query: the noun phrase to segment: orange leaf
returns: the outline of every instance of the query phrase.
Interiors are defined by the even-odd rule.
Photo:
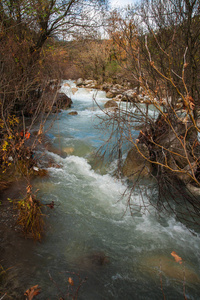
[[[70,276],[68,279],[69,284],[72,286],[74,285],[74,282],[72,278]]]
[[[172,255],[177,263],[182,264],[182,258],[177,255],[175,251],[172,251],[171,255]]]
[[[26,139],[29,139],[30,137],[30,132],[26,132],[25,135]]]
[[[31,192],[32,186],[30,185],[28,185],[26,189],[27,190],[27,194],[30,194]]]
[[[27,295],[27,300],[32,300],[34,297],[35,296],[39,294],[40,292],[40,288],[38,288],[38,285],[36,285],[32,287],[27,290],[24,294],[26,297]]]
[[[194,100],[191,96],[188,97],[189,105],[190,109],[193,110],[194,110],[195,105]]]

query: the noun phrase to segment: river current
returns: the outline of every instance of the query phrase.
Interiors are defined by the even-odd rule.
[[[122,182],[113,176],[113,169],[117,166],[114,160],[100,169],[95,166],[94,153],[103,142],[107,133],[96,128],[99,121],[98,115],[103,115],[101,109],[106,101],[105,92],[80,88],[73,94],[71,89],[76,87],[72,81],[64,81],[61,90],[72,98],[73,104],[71,109],[63,110],[47,134],[55,151],[47,150],[45,155],[55,161],[59,167],[48,167],[49,177],[35,180],[34,187],[39,189],[38,194],[43,203],[55,202],[55,209],[47,211],[47,232],[42,242],[34,246],[31,252],[31,258],[22,271],[22,277],[27,288],[36,284],[41,287],[41,294],[35,299],[70,299],[69,294],[84,300],[117,299],[121,300],[136,299],[200,299],[200,238],[198,233],[190,231],[172,216],[158,216],[151,206],[147,211],[140,210],[132,216],[127,208],[127,198],[121,196],[129,188],[126,182]],[[140,194],[136,192],[131,195],[133,203],[140,205]],[[182,263],[176,262],[172,254],[172,250],[182,259]],[[77,111],[79,115],[69,115],[69,111]],[[94,94],[100,107],[97,107],[93,100]],[[79,284],[81,280],[87,277],[86,281]],[[50,125],[50,118],[45,126]]]

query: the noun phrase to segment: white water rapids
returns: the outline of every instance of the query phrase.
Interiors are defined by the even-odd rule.
[[[142,210],[131,216],[127,206],[127,198],[122,196],[127,188],[127,183],[123,183],[112,176],[112,170],[115,163],[105,167],[102,172],[95,168],[93,154],[101,144],[105,136],[105,132],[98,131],[94,126],[98,121],[97,114],[104,114],[92,101],[94,91],[79,88],[73,96],[70,89],[76,86],[72,81],[67,81],[72,87],[66,86],[66,81],[60,90],[72,98],[73,104],[72,108],[62,112],[48,134],[54,148],[69,154],[63,155],[55,154],[50,150],[46,152],[47,157],[54,159],[60,168],[48,167],[49,177],[35,180],[35,187],[39,189],[39,195],[43,203],[55,202],[55,208],[48,212],[47,225],[47,233],[41,244],[35,246],[31,259],[23,276],[28,279],[29,285],[39,284],[43,291],[36,299],[58,299],[68,294],[68,278],[72,277],[75,285],[70,287],[74,296],[78,286],[78,277],[74,273],[79,274],[82,279],[87,277],[87,281],[81,286],[78,292],[78,299],[88,300],[115,299],[123,300],[134,299],[163,299],[164,295],[166,299],[196,299],[200,299],[200,255],[200,239],[198,233],[193,234],[182,224],[176,221],[173,216],[162,216],[158,217],[151,206],[147,212]],[[101,107],[106,101],[104,92],[98,92],[96,98]],[[132,196],[132,201],[139,206],[141,201],[139,193],[135,192]],[[182,264],[177,263],[171,255],[172,250],[184,260]],[[78,115],[67,115],[71,111],[77,111]]]

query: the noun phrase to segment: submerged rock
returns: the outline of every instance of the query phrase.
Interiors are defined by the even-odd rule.
[[[192,268],[189,264],[183,262],[182,264],[177,263],[173,258],[162,255],[158,256],[146,257],[148,258],[143,259],[142,263],[145,267],[146,272],[147,272],[154,276],[159,276],[160,272],[165,276],[171,279],[175,279],[184,282],[182,281],[188,282],[194,284],[199,284],[200,282],[200,278],[198,275]]]
[[[98,251],[100,252],[94,252],[87,255],[79,258],[78,262],[80,267],[86,269],[84,270],[89,270],[98,268],[106,266],[109,262],[109,259],[103,251]]]
[[[89,256],[88,255],[88,259],[90,259],[93,265],[99,266],[103,266],[107,264],[108,262],[109,264],[109,260],[108,258],[105,254],[104,252],[98,252],[94,253]]]
[[[71,155],[74,151],[74,148],[72,147],[66,147],[62,149],[63,152],[69,155],[70,153]]]

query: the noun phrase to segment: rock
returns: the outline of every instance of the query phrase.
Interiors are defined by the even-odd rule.
[[[69,155],[73,153],[74,152],[74,148],[72,147],[66,147],[62,149],[62,151]]]
[[[48,162],[48,168],[55,168],[60,169],[62,166],[54,162]]]
[[[181,109],[183,105],[181,104],[183,103],[176,103],[176,109]]]
[[[53,114],[56,113],[60,113],[61,111],[61,109],[59,109],[55,106],[54,105],[51,109],[51,114],[52,112]],[[50,109],[45,110],[46,114],[47,113],[50,111]]]
[[[114,101],[120,101],[118,102],[122,101],[125,101],[126,99],[126,97],[124,95],[120,94],[113,98]]]
[[[85,80],[84,83],[84,85],[93,84],[97,82],[93,80],[92,80]]]
[[[35,166],[33,170],[34,170],[34,175],[41,177],[46,177],[48,175],[48,171],[45,169],[39,169],[38,167],[38,170],[35,170]]]
[[[35,166],[33,166],[33,170],[37,172],[39,171],[39,168]]]
[[[186,185],[186,186],[189,192],[190,192],[194,195],[196,196],[200,196],[200,187],[197,187],[189,183]]]
[[[78,112],[74,111],[67,113],[70,115],[78,115]]]
[[[76,83],[77,86],[83,86],[87,88],[96,88],[97,84],[97,81],[95,80],[84,80],[81,78],[79,78]]]
[[[139,102],[139,99],[135,89],[132,89],[125,91],[123,94],[127,102],[127,100],[130,102],[135,102],[135,103]]]
[[[112,85],[108,83],[104,83],[101,88],[102,90],[108,92],[110,90]],[[108,98],[109,98],[109,97],[108,96]]]
[[[46,85],[45,90],[45,92],[53,91],[57,91],[59,89],[60,81],[57,79],[51,79],[53,80],[49,80]]]
[[[78,261],[79,266],[81,266],[81,268],[87,270],[98,269],[104,267],[109,263],[109,259],[103,251],[98,251],[100,252],[94,252],[79,258]]]
[[[115,83],[114,88],[119,90],[123,90],[123,88],[120,84],[116,84]]]
[[[138,151],[136,147],[135,146],[129,151],[127,156],[123,167],[122,172],[124,176],[128,177],[129,180],[134,180],[140,173],[140,176],[145,177],[149,176],[149,175],[152,171],[152,165],[138,152],[140,151],[146,158],[149,158],[149,151],[147,147],[143,144],[138,144],[139,151]]]
[[[92,89],[96,88],[96,84],[94,83],[90,84],[88,84],[84,87],[87,88]]]
[[[162,274],[169,278],[174,280],[175,279],[179,281],[184,282],[184,280],[189,283],[198,284],[200,283],[200,279],[196,272],[195,272],[189,264],[183,263],[185,264],[180,264],[176,262],[173,258],[162,255],[154,256],[146,258],[143,259],[142,264],[144,265],[145,271],[154,276],[160,276],[160,270],[162,270]]]
[[[120,94],[123,94],[124,90],[125,89],[121,86],[117,84],[113,86],[107,91],[106,96],[108,98],[113,98]]]
[[[94,88],[98,85],[97,84],[96,80],[85,80],[83,84],[84,84],[86,88]]]
[[[192,168],[195,174],[197,170],[197,166],[196,162],[194,162],[189,165],[188,163],[183,169],[182,167],[181,172],[176,172],[176,177],[177,177],[186,184],[191,183],[193,180],[191,176],[192,176]],[[175,160],[173,157],[171,157],[168,162],[169,167],[176,171],[180,170],[180,169]],[[190,166],[191,164],[191,168]]]
[[[118,105],[114,100],[110,100],[108,101],[104,104],[104,108],[114,108],[118,109]]]
[[[71,89],[73,96],[78,90],[78,88],[73,88]]]
[[[80,78],[76,81],[76,85],[79,86],[83,85],[83,81],[84,82],[82,78]]]
[[[71,107],[72,102],[73,103],[71,99],[72,98],[70,98],[64,93],[58,93],[56,99],[54,103],[54,107],[61,109],[65,109]]]
[[[114,98],[116,96],[112,91],[109,91],[106,93],[106,97],[109,98]]]
[[[97,266],[101,266],[106,265],[109,261],[108,257],[106,256],[104,252],[98,252],[94,253],[87,257],[90,259],[91,259],[92,264],[96,265]]]
[[[174,175],[186,184],[190,182],[194,182],[192,177],[193,173],[197,176],[199,172],[196,158],[200,156],[200,145],[197,140],[197,132],[195,128],[192,123],[188,121],[187,125],[180,120],[172,121],[169,126],[167,119],[168,115],[159,115],[154,125],[153,130],[151,127],[147,127],[144,131],[141,131],[138,137],[138,145],[147,145],[152,159],[161,164],[168,166],[170,168],[165,168],[165,171],[170,173]]]
[[[144,96],[143,99],[143,103],[149,104],[153,103],[152,102],[149,96]]]
[[[176,123],[173,127],[174,131],[162,119],[158,117],[157,122],[161,129],[160,134],[159,131],[159,127],[156,133],[156,135],[154,139],[156,143],[162,146],[170,151],[172,159],[169,162],[173,168],[175,164],[176,165],[175,169],[185,169],[188,164],[188,160],[189,158],[190,164],[191,163],[195,162],[189,150],[193,144],[194,144],[197,139],[197,133],[195,129],[195,128],[188,124],[187,126],[188,130],[187,131],[187,135],[185,138],[185,146],[187,150],[188,148],[187,155],[188,157],[187,159],[185,154],[185,150],[182,144],[183,143],[182,139],[181,142],[177,137],[184,137],[186,128],[184,123],[182,122]],[[197,146],[194,150],[194,151],[198,151],[199,146]],[[194,154],[197,156],[200,154],[196,153]],[[164,132],[163,128],[165,128]]]

